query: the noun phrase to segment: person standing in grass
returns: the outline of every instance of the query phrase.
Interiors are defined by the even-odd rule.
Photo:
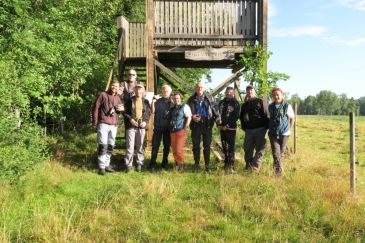
[[[169,112],[170,121],[171,143],[173,154],[175,160],[176,170],[183,173],[184,167],[184,148],[187,137],[187,130],[190,124],[191,120],[191,111],[189,106],[181,102],[181,93],[175,93],[172,97],[173,101],[173,105]]]
[[[202,82],[198,82],[195,87],[195,93],[189,98],[187,102],[192,112],[192,121],[190,125],[192,132],[193,154],[195,163],[194,166],[194,171],[198,171],[200,168],[200,144],[202,139],[203,145],[203,152],[205,165],[205,169],[208,173],[211,170],[210,165],[210,148],[212,140],[212,129],[217,118],[219,118],[219,114],[214,107],[210,97],[204,92],[204,87]]]
[[[236,123],[239,117],[240,113],[240,106],[239,102],[235,99],[234,95],[234,91],[233,87],[227,87],[225,93],[225,98],[219,102],[219,111],[221,119],[217,121],[217,126],[220,131],[221,140],[224,156],[224,165],[226,173],[234,173],[235,149],[235,145],[236,131],[237,125]]]
[[[152,112],[154,115],[154,127],[152,139],[152,149],[151,153],[150,170],[155,171],[157,167],[156,161],[161,140],[163,141],[163,156],[161,165],[163,169],[168,169],[168,157],[170,150],[171,141],[170,136],[170,123],[168,113],[172,105],[172,102],[170,98],[171,92],[171,87],[168,85],[163,85],[161,89],[162,97],[158,99],[154,99],[152,102]]]
[[[242,128],[245,132],[244,144],[245,160],[246,165],[245,168],[247,170],[259,171],[262,161],[264,154],[266,142],[265,136],[266,136],[268,125],[268,119],[267,104],[265,107],[263,100],[255,96],[255,88],[251,85],[246,86],[246,101],[242,105],[240,115],[240,119]]]
[[[120,84],[118,80],[113,80],[110,85],[110,89],[106,92],[102,92],[96,100],[93,107],[92,120],[92,125],[94,129],[97,129],[98,153],[98,158],[99,174],[103,175],[107,172],[115,172],[110,165],[111,158],[114,147],[117,131],[119,120],[119,114],[125,110],[118,95],[117,94]]]
[[[289,139],[290,133],[290,128],[294,126],[295,119],[295,115],[292,106],[286,102],[285,102],[283,98],[284,94],[281,88],[273,88],[271,93],[273,101],[269,106],[269,137],[271,145],[272,152],[273,158],[273,167],[275,175],[280,176],[282,172],[283,161],[282,161],[286,148],[287,143]]]
[[[135,95],[130,99],[129,99],[125,105],[125,111],[124,115],[125,117],[126,139],[126,150],[125,159],[126,171],[129,172],[132,168],[134,151],[136,150],[137,164],[137,171],[140,172],[144,161],[144,153],[143,144],[148,122],[150,117],[150,109],[149,102],[143,97],[144,87],[142,83],[136,83],[134,89],[135,87]]]

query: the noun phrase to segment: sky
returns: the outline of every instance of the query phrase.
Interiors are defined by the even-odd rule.
[[[281,81],[277,84],[289,95],[297,94],[302,98],[317,94],[322,90],[330,90],[339,95],[344,93],[349,97],[359,98],[365,95],[365,0],[307,0],[303,1],[295,0],[269,0],[268,48],[274,54],[269,58],[268,69],[272,71],[286,73],[291,77],[288,81]],[[214,87],[231,75],[231,70],[213,69],[212,76],[213,83],[208,86]],[[243,82],[241,88],[248,84]]]

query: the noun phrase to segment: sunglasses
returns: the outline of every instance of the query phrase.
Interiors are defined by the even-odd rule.
[[[136,76],[136,74],[127,74],[130,76]]]

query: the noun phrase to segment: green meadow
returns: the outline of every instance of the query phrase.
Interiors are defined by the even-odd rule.
[[[348,117],[298,116],[297,153],[293,153],[293,136],[284,163],[284,175],[279,179],[272,174],[272,161],[270,148],[268,146],[262,170],[258,173],[244,172],[242,159],[236,164],[237,174],[226,175],[223,170],[223,164],[215,162],[216,170],[209,174],[204,172],[192,173],[191,168],[193,162],[191,150],[186,148],[187,166],[185,173],[177,173],[172,170],[150,173],[145,167],[142,173],[132,172],[127,174],[121,171],[103,177],[98,175],[94,163],[96,146],[94,133],[87,131],[66,134],[62,137],[49,138],[50,149],[54,152],[53,158],[11,185],[2,181],[0,193],[0,242],[157,242],[161,241],[174,242],[178,241],[199,242],[365,242],[365,117],[356,117],[357,181],[357,195],[350,194],[349,161],[349,130]],[[120,141],[113,162],[117,169],[121,169],[123,149]],[[236,152],[243,159],[242,143],[244,134],[240,131],[237,140]],[[148,163],[150,153],[146,152],[146,162]]]

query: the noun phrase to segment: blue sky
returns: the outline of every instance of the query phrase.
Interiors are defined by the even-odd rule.
[[[286,73],[291,77],[289,81],[279,82],[279,86],[291,95],[296,94],[303,98],[309,95],[316,95],[322,90],[329,90],[339,94],[345,93],[349,97],[358,98],[365,95],[365,0],[308,0],[304,1],[294,0],[269,0],[269,28],[268,39],[269,49],[273,54],[269,61],[269,70]],[[214,87],[230,75],[230,70],[213,70],[213,82],[210,86]]]

